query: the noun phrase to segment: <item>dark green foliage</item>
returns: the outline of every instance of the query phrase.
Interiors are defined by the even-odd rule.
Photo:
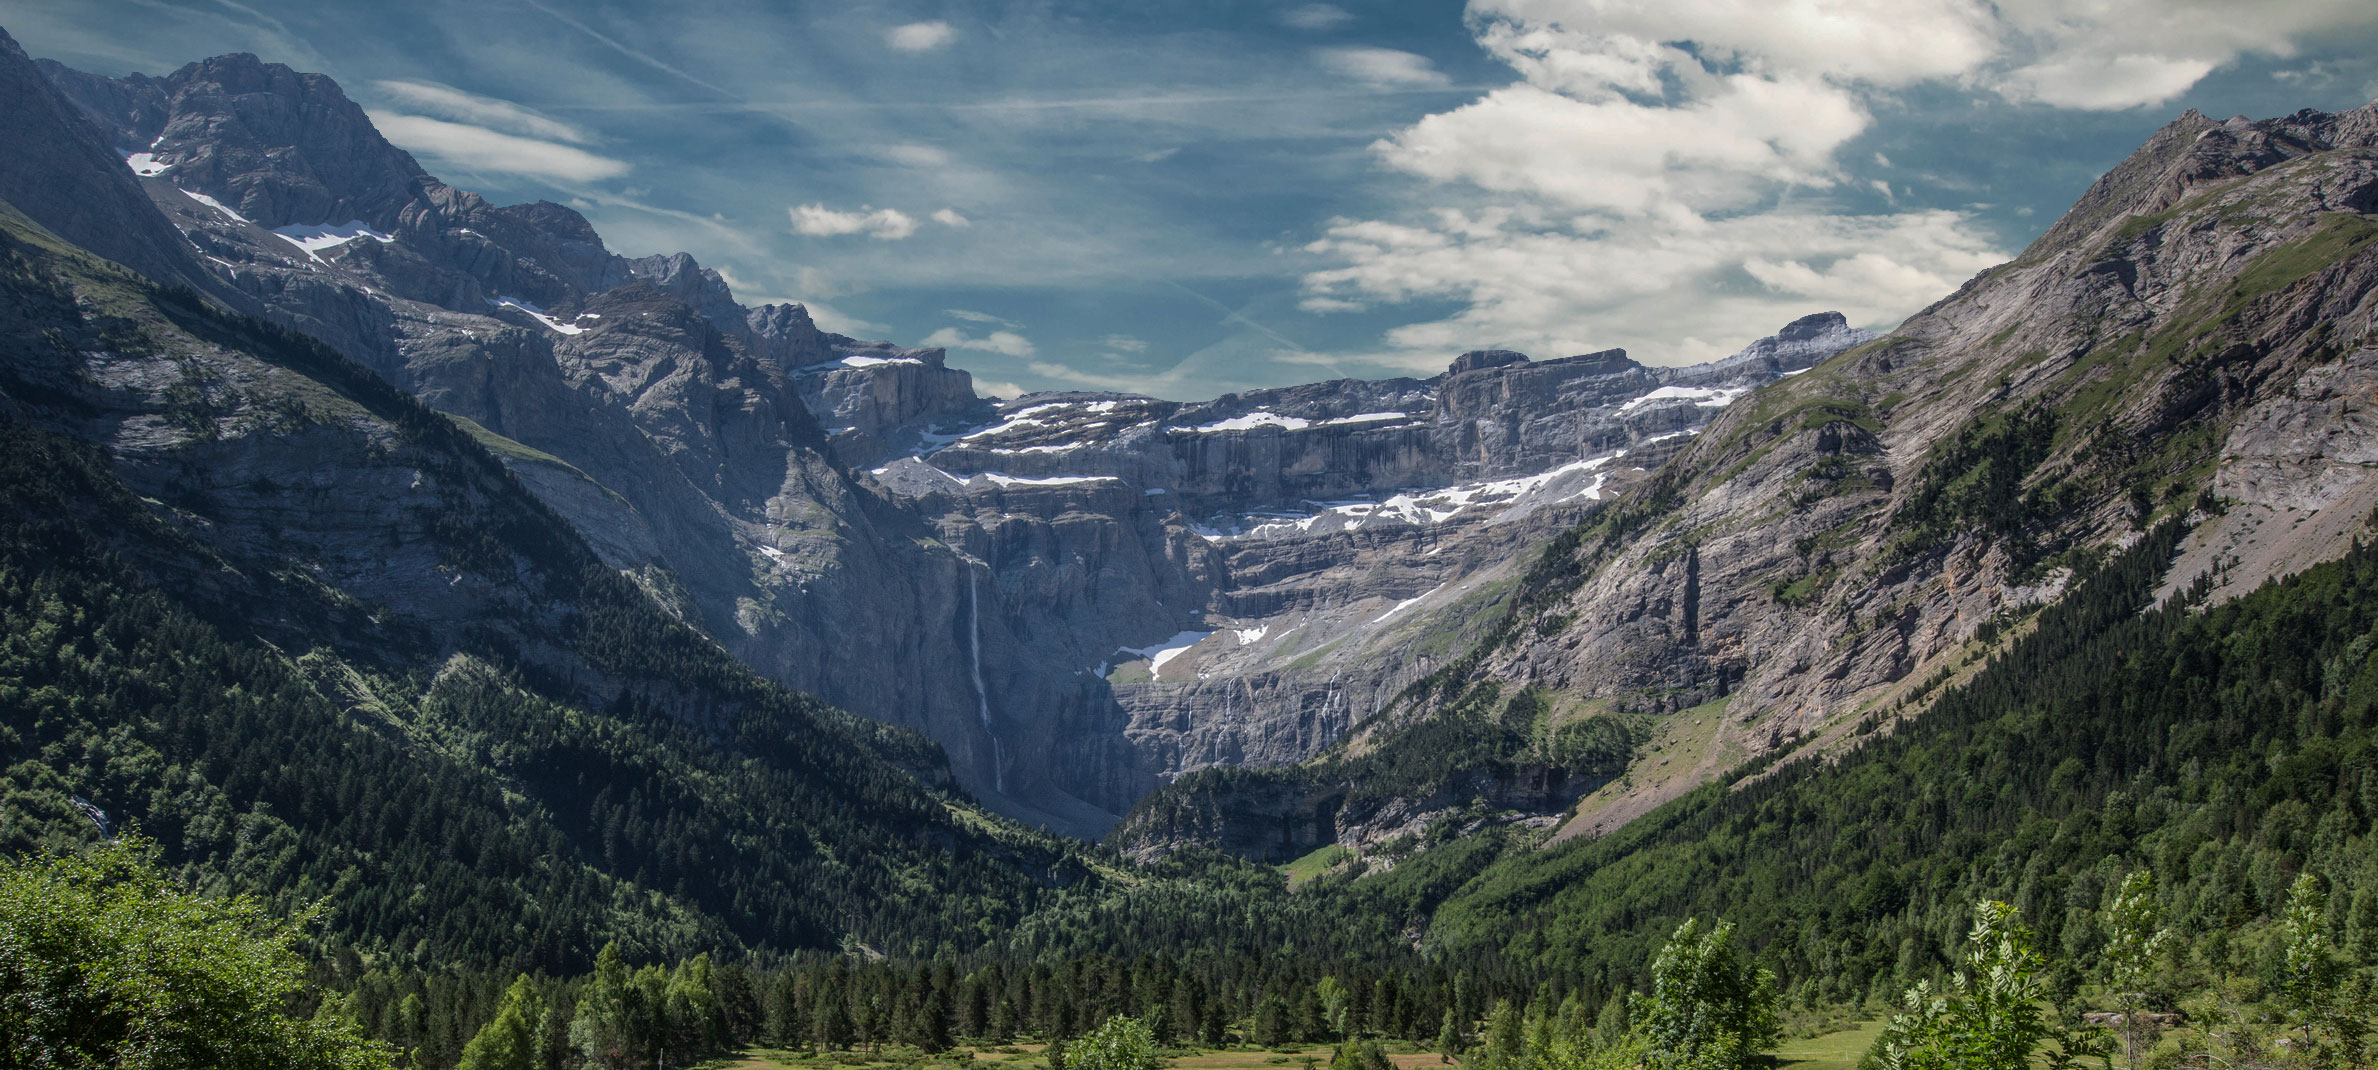
[[[1632,1028],[1658,1056],[1653,1065],[1687,1067],[1697,1070],[1737,1070],[1754,1062],[1778,1040],[1774,974],[1743,960],[1731,924],[1719,923],[1704,929],[1696,919],[1686,919],[1652,963],[1650,991],[1631,1003]]]
[[[1582,794],[1622,773],[1644,735],[1633,720],[1605,714],[1552,724],[1547,695],[1531,688],[1505,698],[1499,684],[1479,683],[1443,709],[1408,724],[1382,730],[1358,752],[1342,745],[1312,761],[1289,767],[1214,767],[1194,772],[1142,800],[1119,826],[1127,830],[1169,829],[1175,836],[1198,833],[1216,801],[1286,790],[1300,795],[1302,808],[1342,814],[1350,822],[1400,800],[1434,800],[1461,806],[1491,783],[1541,783],[1548,805]],[[1270,861],[1288,861],[1304,849],[1283,841],[1262,857]]]
[[[1893,524],[1910,532],[1902,546],[1919,551],[1968,533],[1977,533],[2003,541],[2020,566],[2037,557],[2031,528],[2058,507],[2048,488],[2025,490],[2028,477],[2053,451],[2059,419],[2056,411],[2036,404],[2010,412],[1979,417],[1959,430],[1955,437],[1938,448],[1919,475],[1917,485],[1893,519]]]
[[[2040,614],[2037,628],[1925,717],[1868,741],[1838,764],[1787,765],[1734,789],[1712,784],[1602,839],[1510,855],[1475,874],[1432,870],[1425,855],[1386,875],[1343,886],[1349,911],[1428,915],[1443,950],[1497,949],[1517,968],[1571,972],[1596,989],[1632,985],[1657,933],[1686,916],[1724,916],[1779,974],[1836,1001],[1886,994],[1943,970],[1968,926],[1971,902],[2006,898],[2037,926],[2042,942],[2085,958],[2102,938],[2094,914],[2113,881],[2099,866],[2107,858],[2134,858],[2159,874],[2168,916],[2189,940],[2268,917],[2301,871],[2320,872],[2348,896],[2378,892],[2377,844],[2365,834],[2378,808],[2378,553],[2366,548],[2234,602],[2201,611],[2180,603],[2144,611],[2181,530],[2167,523]]]
[[[732,688],[734,714],[716,741],[633,700],[599,715],[540,696],[519,677],[482,662],[455,659],[429,679],[385,678],[376,709],[317,681],[360,680],[333,656],[289,660],[260,645],[237,643],[134,573],[108,545],[161,554],[177,547],[88,452],[17,424],[0,426],[0,699],[12,713],[0,735],[7,788],[4,850],[90,831],[64,800],[77,795],[160,838],[175,863],[265,894],[285,910],[327,896],[332,937],[424,955],[423,961],[573,968],[604,940],[619,939],[643,953],[687,953],[707,947],[795,948],[859,939],[925,951],[1022,915],[1039,885],[1003,857],[1016,850],[958,826],[912,778],[818,718],[814,704],[752,679]]]
[[[254,900],[191,895],[160,869],[147,842],[123,839],[75,853],[18,860],[0,856],[0,1065],[68,1070],[171,1070],[198,1066],[237,1070],[369,1070],[391,1066],[390,1051],[361,1037],[347,1020],[291,1014],[291,1004],[304,994],[304,965],[295,950],[298,924],[276,917]]]
[[[0,314],[16,347],[0,365],[0,388],[57,427],[93,403],[39,384],[74,382],[79,358],[61,338],[97,333],[131,354],[212,353],[293,394],[282,409],[379,434],[333,447],[400,457],[440,493],[427,532],[448,567],[480,574],[499,592],[480,616],[435,625],[369,612],[265,553],[241,559],[206,542],[206,501],[158,504],[129,492],[102,452],[16,419],[0,420],[0,841],[0,852],[94,835],[74,796],[158,837],[171,864],[209,885],[256,892],[284,912],[323,899],[326,943],[401,963],[582,970],[597,946],[616,939],[638,956],[867,944],[912,955],[977,945],[1027,913],[1050,886],[1095,883],[1070,849],[1046,838],[954,818],[942,753],[921,735],[842,713],[761,679],[606,566],[464,430],[318,342],[143,283],[0,214]],[[278,422],[242,433],[283,434]]]

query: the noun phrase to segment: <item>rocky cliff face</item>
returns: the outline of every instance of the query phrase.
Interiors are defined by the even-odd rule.
[[[574,210],[551,204],[497,206],[441,182],[384,140],[331,80],[235,54],[155,77],[101,78],[50,65],[44,71],[125,163],[109,182],[134,182],[204,258],[209,283],[353,357],[474,433],[616,568],[762,672],[849,709],[928,732],[946,747],[961,783],[1010,815],[1094,835],[1148,792],[1187,769],[1303,760],[1456,651],[1508,589],[1527,549],[1679,447],[1730,400],[1865,338],[1832,314],[1810,317],[1727,361],[1690,369],[1646,369],[1617,352],[1535,362],[1512,353],[1469,353],[1432,380],[1338,381],[1182,403],[1118,395],[1043,395],[996,405],[941,353],[821,332],[797,304],[744,309],[717,275],[685,256],[618,257]]]
[[[2206,580],[2232,593],[2337,553],[2363,532],[2378,500],[2366,382],[2378,361],[2378,107],[2254,122],[2183,115],[2103,180],[2019,259],[1985,273],[1892,332],[1732,403],[1650,478],[1550,545],[1481,640],[1398,696],[1321,762],[1275,778],[1198,778],[1147,802],[1118,835],[1144,851],[1187,840],[1283,845],[1245,830],[1361,793],[1353,778],[1444,750],[1446,738],[1518,740],[1486,760],[1437,763],[1405,785],[1403,804],[1479,769],[1506,769],[1572,724],[1631,730],[1626,771],[1576,807],[1504,808],[1501,819],[1563,820],[1565,835],[1603,832],[1751,757],[1834,745],[1920,712],[1940,683],[1963,674],[2105,552],[2166,518],[2195,525],[2167,587]],[[1327,837],[1390,857],[1411,826],[1376,801],[1333,817]]]

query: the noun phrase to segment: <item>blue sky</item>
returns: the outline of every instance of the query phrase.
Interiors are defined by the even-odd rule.
[[[804,300],[831,328],[913,344],[942,344],[991,391],[1100,386],[1181,398],[1345,375],[1434,374],[1459,350],[1499,345],[1544,358],[1618,345],[1654,365],[1712,359],[1805,312],[1838,308],[1863,326],[1886,327],[2023,247],[2099,174],[2185,107],[2221,117],[2357,107],[2378,97],[2378,5],[2362,0],[2090,0],[1480,0],[1453,2],[821,3],[340,2],[336,0],[0,0],[0,23],[31,52],[99,73],[162,72],[201,56],[239,50],[333,77],[434,174],[502,201],[546,198],[578,206],[624,254],[685,250],[727,273],[743,301]]]

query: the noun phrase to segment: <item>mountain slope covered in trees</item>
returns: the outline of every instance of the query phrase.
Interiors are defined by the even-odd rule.
[[[847,715],[760,679],[604,565],[463,429],[314,342],[151,284],[69,247],[0,208],[0,315],[12,356],[0,373],[3,665],[0,670],[6,849],[92,834],[81,805],[161,839],[171,860],[203,885],[263,894],[286,909],[326,897],[336,938],[422,960],[582,968],[608,939],[650,955],[871,944],[919,954],[982,943],[1052,888],[1092,878],[1064,846],[975,816],[951,790],[939,749],[917,735]]]

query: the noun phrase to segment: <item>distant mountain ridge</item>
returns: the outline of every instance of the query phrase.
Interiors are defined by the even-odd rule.
[[[742,308],[719,275],[684,255],[626,258],[610,252],[582,215],[550,202],[499,207],[441,182],[384,139],[331,79],[232,54],[157,76],[100,77],[45,63],[45,76],[110,142],[130,175],[192,247],[204,283],[277,322],[330,343],[435,409],[465,420],[613,566],[766,675],[866,715],[924,730],[948,747],[958,779],[1004,813],[1091,836],[1172,775],[1208,765],[1306,758],[1440,657],[1389,635],[1508,570],[1527,544],[1654,465],[1728,400],[1865,337],[1829,313],[1805,319],[1725,362],[1688,369],[1646,369],[1615,351],[1557,360],[1474,353],[1434,380],[1338,381],[1183,403],[1085,393],[988,402],[943,353],[824,333],[798,304]],[[1166,655],[1167,676],[1147,671],[1156,654],[1189,634],[1213,640]]]

